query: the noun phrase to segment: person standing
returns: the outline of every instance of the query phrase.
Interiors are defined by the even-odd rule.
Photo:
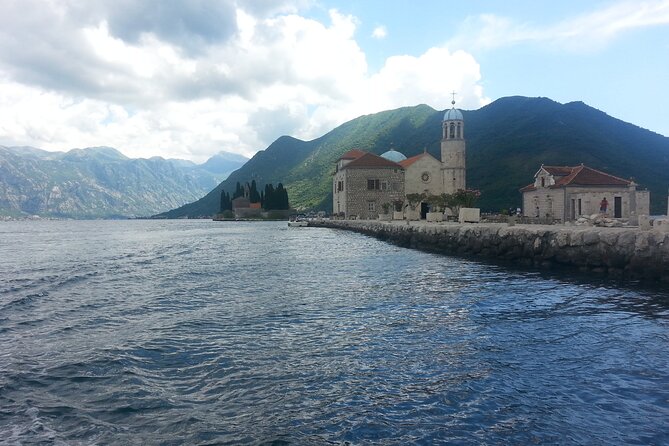
[[[600,203],[600,213],[604,214],[607,212],[608,204],[606,197],[604,197]]]

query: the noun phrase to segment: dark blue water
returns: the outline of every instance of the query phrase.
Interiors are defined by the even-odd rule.
[[[286,228],[284,223],[223,223],[204,221],[92,221],[86,222],[0,222],[0,442],[11,444],[661,444],[669,444],[669,297],[665,291],[627,288],[523,272],[404,249],[351,233],[309,228]]]

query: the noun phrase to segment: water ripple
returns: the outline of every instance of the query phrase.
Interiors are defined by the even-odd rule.
[[[501,267],[407,250],[355,234],[323,229],[288,230],[283,223],[226,223],[195,221],[137,221],[129,222],[33,222],[0,224],[0,439],[9,444],[254,444],[259,445],[316,444],[594,444],[627,443],[660,444],[669,442],[666,421],[669,417],[669,299],[666,290],[642,290],[577,280],[573,277],[509,271]]]

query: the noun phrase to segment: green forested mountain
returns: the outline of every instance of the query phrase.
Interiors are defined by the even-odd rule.
[[[480,207],[491,211],[519,206],[521,199],[518,189],[530,183],[541,164],[558,165],[576,165],[582,163],[624,178],[633,177],[641,186],[651,189],[652,213],[666,213],[667,191],[669,184],[669,138],[621,121],[580,102],[561,104],[545,98],[509,97],[500,99],[478,110],[464,112],[467,147],[467,187],[481,189]],[[254,180],[260,185],[282,182],[288,190],[291,204],[297,208],[331,210],[331,179],[335,162],[345,151],[355,148],[380,154],[392,148],[410,156],[420,153],[425,148],[439,159],[440,155],[441,121],[443,113],[423,104],[360,117],[346,123],[319,138],[307,142],[286,136],[279,138],[265,150],[257,153],[253,158],[202,199],[160,215],[167,218],[209,216],[218,211],[221,189],[232,192],[236,183]]]

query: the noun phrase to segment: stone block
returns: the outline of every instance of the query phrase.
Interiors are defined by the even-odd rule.
[[[651,223],[650,217],[647,215],[639,215],[638,218],[638,224],[640,229],[643,230],[650,230],[652,226]]]
[[[444,214],[439,212],[428,212],[426,216],[426,220],[429,222],[442,222],[444,219]]]
[[[669,219],[655,219],[653,223],[653,230],[664,233],[669,233]]]
[[[460,223],[476,223],[480,222],[480,208],[460,208],[459,213],[459,219],[458,219]]]
[[[420,212],[415,210],[407,210],[405,215],[407,220],[411,220],[415,221],[420,220]]]
[[[394,211],[393,214],[393,220],[403,220],[404,218],[404,213],[401,211]]]

